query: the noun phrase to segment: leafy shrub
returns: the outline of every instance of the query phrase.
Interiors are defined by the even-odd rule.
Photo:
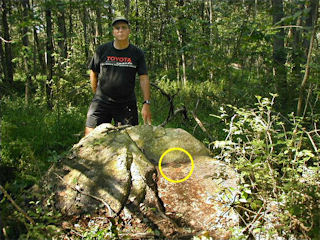
[[[257,97],[258,101],[255,108],[247,109],[230,106],[220,108],[220,116],[212,115],[225,123],[226,136],[224,140],[213,142],[216,153],[216,158],[230,163],[235,166],[241,177],[242,189],[235,204],[236,209],[241,213],[244,226],[241,231],[252,235],[259,234],[271,237],[289,237],[290,233],[301,239],[320,236],[319,228],[320,206],[320,180],[319,153],[320,139],[316,129],[311,128],[317,125],[308,123],[308,119],[299,118],[291,114],[288,119],[273,110],[276,95],[272,95],[272,99]],[[271,214],[274,222],[270,225],[270,218]]]

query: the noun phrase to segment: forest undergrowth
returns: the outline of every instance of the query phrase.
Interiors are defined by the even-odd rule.
[[[167,119],[170,107],[169,97],[172,101],[172,115],[165,127],[182,127],[206,144],[216,158],[229,164],[238,172],[241,180],[238,195],[234,197],[230,205],[240,214],[241,224],[233,230],[234,239],[287,239],[292,236],[298,239],[318,239],[320,235],[320,176],[319,155],[320,137],[318,128],[320,115],[306,111],[301,118],[292,113],[284,115],[275,110],[276,95],[272,95],[247,99],[238,97],[226,101],[224,92],[211,82],[191,83],[182,88],[179,83],[162,78],[155,82],[168,96],[163,95],[159,89],[152,88],[152,104],[153,125],[160,125]],[[46,103],[38,98],[26,105],[23,98],[17,96],[3,97],[1,103],[2,119],[1,123],[2,153],[0,166],[2,170],[1,183],[16,204],[22,207],[27,215],[33,219],[34,224],[30,223],[23,213],[16,208],[2,192],[0,201],[1,237],[5,239],[58,239],[59,235],[66,234],[61,226],[63,218],[51,208],[51,201],[44,207],[37,201],[37,197],[32,195],[30,189],[43,175],[50,165],[65,155],[72,146],[82,138],[86,112],[92,96],[86,87],[81,96],[81,103],[70,101],[67,93],[56,102],[52,110],[48,110]],[[75,239],[117,239],[121,233],[115,220],[110,220],[106,227],[100,228],[96,226],[73,235]],[[138,108],[141,109],[140,92],[137,88]]]

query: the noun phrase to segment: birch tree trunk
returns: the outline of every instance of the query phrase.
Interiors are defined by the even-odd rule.
[[[12,58],[13,60],[12,54],[11,41],[10,43],[11,38],[9,29],[8,18],[7,20],[8,9],[11,3],[9,0],[3,0],[1,1],[2,7],[1,5],[2,13],[2,23],[3,37],[5,41],[4,44],[4,60],[3,64],[4,72],[4,82],[10,85],[13,85],[13,69]]]
[[[53,101],[52,103],[53,97],[52,83],[53,81],[53,68],[54,64],[53,49],[53,45],[52,26],[51,7],[47,2],[46,7],[45,13],[46,19],[46,67],[47,73],[46,90],[46,94],[47,104],[50,110],[53,106]]]
[[[186,68],[186,58],[184,48],[183,50],[184,44],[184,40],[185,30],[183,24],[184,17],[183,15],[178,17],[179,19],[179,23],[176,30],[178,37],[181,53],[182,74],[182,80],[181,78],[182,84],[184,87],[187,83]],[[177,5],[181,7],[184,6],[184,1],[182,0],[178,0]],[[183,26],[181,30],[179,29],[179,25],[181,25]]]
[[[287,79],[286,68],[285,69],[286,56],[284,44],[284,38],[285,36],[283,28],[280,28],[274,36],[273,41],[273,75],[279,97],[280,107],[283,108],[286,106],[288,97]],[[272,0],[272,7],[273,25],[276,25],[284,17],[283,6],[283,0]]]
[[[26,77],[25,84],[25,103],[28,104],[29,102],[30,95],[31,75],[30,69],[31,69],[30,63],[29,63],[31,60],[29,56],[29,40],[28,35],[27,35],[29,30],[27,26],[26,27],[26,22],[28,21],[30,5],[29,4],[29,0],[24,0],[21,2],[23,10],[24,26],[22,30],[22,41],[24,48],[24,65]]]

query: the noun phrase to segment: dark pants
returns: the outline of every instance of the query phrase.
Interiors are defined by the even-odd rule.
[[[98,99],[93,99],[88,111],[87,116],[86,127],[93,128],[103,123],[110,123],[114,120],[114,126],[123,125],[138,125],[138,118],[137,107],[136,102],[122,103],[107,103]]]

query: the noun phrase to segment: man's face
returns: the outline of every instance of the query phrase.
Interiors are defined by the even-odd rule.
[[[130,29],[127,23],[123,22],[119,21],[121,22],[117,22],[113,27],[113,35],[116,39],[117,40],[121,41],[129,39]]]

